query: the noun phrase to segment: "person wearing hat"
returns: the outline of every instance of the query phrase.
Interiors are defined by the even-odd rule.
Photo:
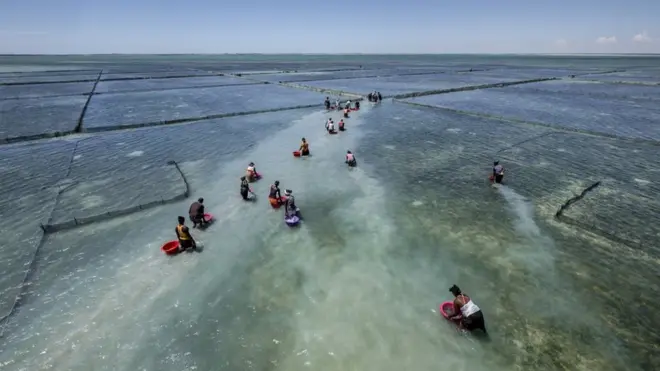
[[[286,188],[285,193],[286,200],[285,203],[285,216],[288,217],[292,216],[297,214],[298,210],[297,206],[295,204],[295,200],[293,195],[292,194],[292,190]]]
[[[204,204],[203,206],[204,198],[199,198],[196,202],[192,203],[189,209],[189,216],[192,223],[193,221],[193,228],[196,228],[199,223],[200,226],[207,224],[207,223],[204,217]]]
[[[458,286],[454,284],[449,290],[454,296],[454,315],[448,318],[454,320],[460,319],[460,327],[470,331],[480,329],[487,335],[487,331],[485,325],[485,321],[481,309],[473,302],[471,298],[464,294]]]

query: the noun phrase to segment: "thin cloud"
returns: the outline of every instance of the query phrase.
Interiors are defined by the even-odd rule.
[[[646,43],[653,41],[646,31],[641,32],[641,33],[634,35],[633,39],[632,37],[633,42]]]
[[[617,38],[614,36],[608,37],[604,37],[604,36],[596,39],[596,43],[604,45],[609,44],[616,44],[617,42]]]
[[[563,39],[559,39],[555,41],[555,45],[559,47],[566,47],[568,44],[567,40]]]

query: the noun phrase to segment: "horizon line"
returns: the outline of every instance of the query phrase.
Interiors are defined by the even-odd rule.
[[[71,53],[67,54],[51,53],[46,54],[18,53],[9,53],[11,54],[0,53],[0,57],[40,56],[82,56],[86,57],[97,56],[258,56],[325,56],[329,55],[334,56],[405,56],[409,55],[420,56],[461,55],[505,56],[660,56],[660,53],[476,53],[465,52],[461,53],[258,53],[253,53]]]

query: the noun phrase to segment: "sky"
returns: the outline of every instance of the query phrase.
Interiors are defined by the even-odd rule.
[[[0,54],[210,53],[593,53],[660,53],[660,0],[534,0],[466,0],[458,1],[428,0],[338,0],[334,1],[284,0],[274,1],[196,0],[0,0]]]

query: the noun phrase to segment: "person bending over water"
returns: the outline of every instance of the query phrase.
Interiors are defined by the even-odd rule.
[[[327,131],[330,132],[334,132],[335,130],[334,122],[333,121],[329,121],[327,125]]]
[[[502,182],[504,174],[504,170],[503,166],[499,164],[499,161],[495,161],[493,165],[493,178],[495,182],[495,183],[499,184]]]
[[[355,158],[355,157],[350,150],[348,151],[347,151],[345,163],[348,164],[349,167],[355,167],[357,166],[357,162]]]
[[[185,226],[185,218],[182,216],[178,216],[178,224],[175,229],[176,234],[179,242],[179,247],[180,251],[188,250],[189,248],[196,249],[196,243],[191,235],[189,230],[187,226]]]
[[[360,109],[360,103],[361,102],[357,101],[355,103],[355,109],[358,110]]]
[[[338,110],[342,109],[341,108],[341,103],[339,99],[338,98],[335,102],[335,108]]]
[[[302,156],[307,156],[310,154],[309,149],[309,144],[303,136],[302,141],[299,150],[300,151]]]
[[[249,182],[246,177],[247,176],[242,176],[241,178],[240,193],[244,201],[245,200],[250,200],[249,195],[248,197],[250,190]]]
[[[257,180],[258,178],[258,174],[256,170],[255,164],[252,162],[250,162],[249,165],[246,170],[247,172],[246,176],[247,176],[248,181],[252,182]]]
[[[454,316],[449,318],[453,320],[460,318],[460,327],[469,331],[473,331],[478,329],[482,330],[487,335],[483,314],[479,307],[475,304],[470,297],[462,293],[461,289],[457,285],[453,285],[449,290],[454,296]]]
[[[286,201],[285,202],[285,217],[289,217],[298,214],[298,209],[296,205],[295,204],[295,200],[293,195],[292,194],[292,190],[288,189],[285,192]]]
[[[205,212],[203,203],[205,199],[199,198],[196,202],[192,203],[189,209],[189,215],[190,219],[193,223],[193,228],[196,228],[199,223],[200,226],[207,224],[207,223],[204,217],[204,212]]]
[[[277,207],[282,204],[282,196],[279,187],[280,182],[277,180],[270,186],[269,197],[269,202],[270,202],[272,206]]]
[[[349,118],[349,115],[350,109],[346,108],[345,110],[344,108],[344,112],[343,117],[345,118]]]

